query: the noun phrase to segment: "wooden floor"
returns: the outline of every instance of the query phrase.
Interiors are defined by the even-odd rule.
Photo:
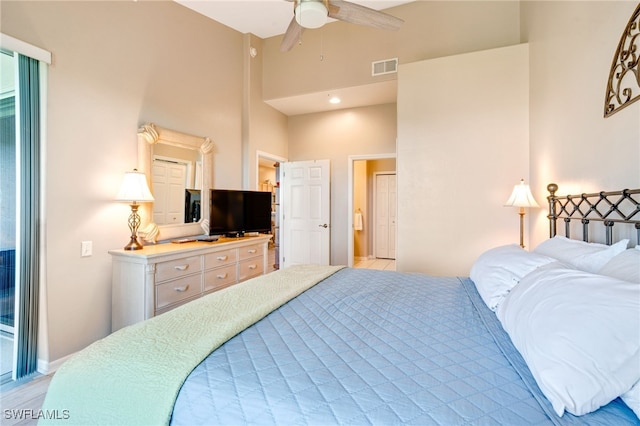
[[[37,417],[38,413],[42,406],[52,375],[39,375],[23,384],[11,384],[2,387],[0,398],[2,409],[2,426],[19,425],[23,426],[30,425],[36,425],[38,421],[32,417]],[[361,268],[385,270],[395,270],[395,260],[391,259],[368,259],[366,260],[359,260],[354,263],[354,268]],[[270,252],[270,259],[269,263],[271,269],[273,264],[273,254]]]
[[[24,384],[11,384],[3,387],[0,395],[2,410],[2,425],[36,425],[38,413],[42,406],[47,389],[51,380],[51,376],[38,375],[29,380]]]

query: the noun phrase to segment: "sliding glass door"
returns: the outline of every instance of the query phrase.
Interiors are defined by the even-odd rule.
[[[15,277],[16,229],[16,221],[17,217],[16,206],[17,181],[16,174],[16,150],[15,73],[16,65],[14,52],[0,51],[0,129],[0,352],[0,363],[1,383],[12,380],[14,357],[15,295],[16,282]]]
[[[0,51],[0,269],[0,352],[1,383],[29,376],[37,370],[37,358],[41,250],[41,230],[43,221],[41,207],[41,152],[43,123],[41,105],[41,75],[46,69],[40,60],[19,53],[4,46],[6,40],[22,48],[27,44],[3,35]]]

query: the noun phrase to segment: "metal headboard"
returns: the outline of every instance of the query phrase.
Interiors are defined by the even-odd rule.
[[[640,189],[593,193],[588,194],[557,196],[556,192],[558,187],[555,183],[551,183],[546,187],[550,194],[547,198],[549,205],[549,213],[550,237],[555,237],[557,229],[556,224],[557,219],[563,219],[565,224],[565,236],[570,238],[570,225],[572,220],[579,220],[582,224],[582,239],[588,242],[589,234],[589,223],[593,221],[602,222],[605,227],[606,244],[611,245],[613,241],[613,227],[616,223],[633,224],[636,230],[638,240],[640,244]]]

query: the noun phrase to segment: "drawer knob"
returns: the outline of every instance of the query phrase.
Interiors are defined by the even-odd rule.
[[[218,274],[217,277],[219,279],[223,279],[227,278],[228,274],[226,273],[222,274]]]
[[[175,291],[180,292],[184,292],[188,290],[189,286],[190,285],[184,285],[186,286],[176,287],[174,289]]]
[[[248,268],[252,270],[257,268],[257,265],[255,264],[251,264],[253,265],[249,265]]]
[[[189,265],[187,264],[183,265],[176,265],[174,268],[179,271],[184,271],[188,269]]]
[[[222,256],[217,256],[217,260],[224,261],[228,259],[228,256],[226,255]]]
[[[250,249],[249,248],[248,253],[252,254],[257,252],[257,250],[255,249]]]

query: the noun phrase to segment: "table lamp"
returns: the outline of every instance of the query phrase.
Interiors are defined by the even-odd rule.
[[[130,172],[126,172],[119,192],[116,198],[117,201],[122,201],[129,202],[131,207],[131,213],[128,219],[128,223],[131,233],[130,242],[123,248],[126,250],[138,250],[143,248],[137,238],[137,232],[140,225],[141,221],[138,211],[139,206],[138,202],[153,202],[154,198],[151,193],[148,186],[145,174],[141,173],[135,169]]]
[[[524,179],[521,179],[520,184],[514,186],[513,192],[505,204],[505,206],[512,207],[519,207],[520,223],[520,246],[524,249],[524,222],[525,208],[534,207],[539,207],[532,194],[529,185],[524,184]]]

